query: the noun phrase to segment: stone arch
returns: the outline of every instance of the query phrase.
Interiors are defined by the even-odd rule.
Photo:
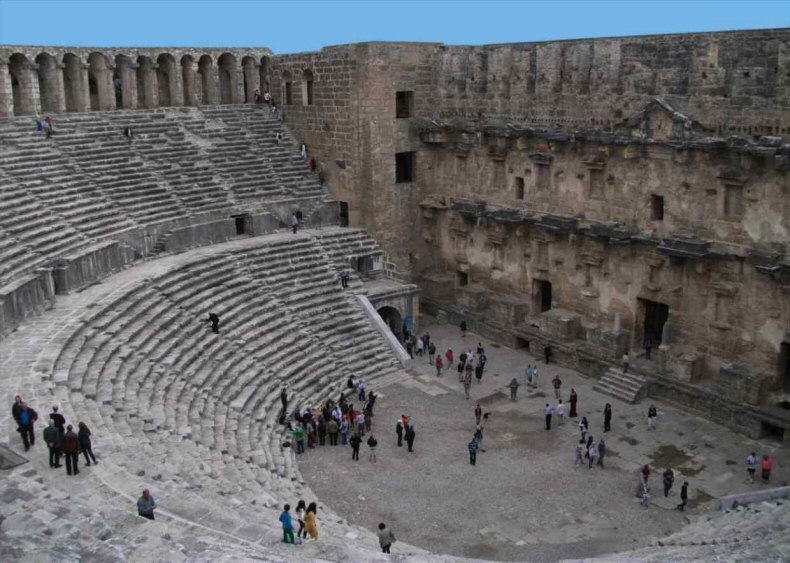
[[[13,111],[14,115],[27,115],[35,113],[36,110],[33,98],[33,86],[31,78],[31,65],[26,56],[20,53],[13,53],[9,59],[8,69],[11,79],[12,91]]]
[[[111,81],[109,65],[106,58],[102,53],[94,52],[88,56],[88,74],[89,84],[90,106],[90,110],[103,110],[112,109],[113,105],[110,86]]]
[[[237,68],[237,62],[235,57],[229,53],[223,53],[218,60],[219,85],[220,99],[220,104],[233,104],[235,101],[235,79]]]
[[[47,53],[41,53],[36,57],[35,61],[38,66],[38,75],[39,93],[41,104],[41,112],[46,113],[59,112],[61,109],[62,102],[57,60],[51,55]]]
[[[119,54],[115,58],[115,67],[113,71],[113,91],[117,108],[134,108],[133,95],[134,87],[132,74],[133,70],[132,60],[128,56]]]
[[[83,95],[83,64],[79,57],[72,53],[66,53],[63,58],[63,86],[66,109],[67,112],[78,112],[84,110]]]
[[[175,105],[176,91],[175,93],[176,77],[176,65],[174,57],[166,53],[158,55],[157,62],[157,67],[156,71],[158,88],[158,104],[161,108]]]
[[[255,99],[254,96],[255,90],[259,90],[259,76],[256,70],[256,64],[254,59],[250,56],[245,56],[242,60],[242,64],[244,84],[245,103],[254,103]]]
[[[192,106],[196,105],[196,75],[194,58],[189,55],[184,55],[181,60],[183,83],[183,90],[184,106]]]
[[[154,75],[153,63],[149,57],[140,55],[137,60],[137,69],[136,73],[137,87],[137,99],[139,108],[153,108],[156,104],[154,98],[155,87],[154,82]]]
[[[270,87],[270,58],[267,56],[263,56],[261,59],[260,69],[259,71],[261,88],[263,92],[269,91]]]
[[[313,74],[310,69],[306,69],[303,73],[302,80],[302,105],[313,105]]]
[[[204,55],[199,59],[198,68],[198,72],[201,78],[200,83],[202,96],[200,102],[203,104],[212,104],[216,103],[215,88],[215,82],[214,78],[215,74],[213,60],[209,55]]]
[[[383,306],[377,310],[378,314],[384,321],[395,336],[401,341],[403,340],[403,318],[400,312],[396,308],[389,306]]]

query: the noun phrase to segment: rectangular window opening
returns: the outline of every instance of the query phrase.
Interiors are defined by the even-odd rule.
[[[725,217],[739,217],[743,215],[743,188],[739,185],[727,184],[729,185],[725,185],[724,202],[724,213]]]
[[[651,217],[653,221],[663,221],[664,215],[664,197],[662,196],[653,194],[651,197]]]
[[[515,177],[515,198],[522,201],[525,197],[525,181],[523,177]]]
[[[550,165],[542,165],[537,165],[536,178],[536,189],[539,191],[548,190],[550,187],[551,176]]]
[[[411,117],[413,112],[413,99],[414,91],[398,91],[396,94],[396,118],[400,119]]]
[[[285,101],[285,105],[292,105],[292,82],[285,82],[285,96],[284,94]]]
[[[458,285],[461,286],[467,286],[469,282],[468,277],[468,273],[460,271],[457,272]]]
[[[400,153],[396,153],[396,183],[406,183],[414,181],[414,152],[404,152]]]

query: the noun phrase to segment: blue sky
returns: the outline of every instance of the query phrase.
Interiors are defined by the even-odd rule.
[[[577,38],[790,26],[790,0],[697,1],[689,0],[553,1],[461,1],[367,0],[322,1],[184,0],[0,0],[0,44],[29,44],[89,46],[267,46],[279,54],[315,50],[327,45],[365,41],[427,41],[451,44],[477,44]]]

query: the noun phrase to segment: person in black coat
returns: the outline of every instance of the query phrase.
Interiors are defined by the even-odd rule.
[[[52,407],[52,412],[49,416],[50,419],[54,424],[60,434],[61,440],[65,433],[65,428],[66,422],[65,418],[62,414],[58,412],[58,406],[54,405]]]
[[[403,432],[404,430],[401,420],[399,419],[397,422],[395,432],[396,430],[397,438],[397,445],[398,447],[402,447]]]
[[[99,464],[92,451],[91,432],[84,422],[78,422],[78,438],[79,446],[83,453],[86,461],[86,466],[91,466],[91,459],[94,464]]]
[[[355,433],[349,438],[349,443],[352,448],[352,460],[359,461],[359,449],[362,442],[361,438]]]
[[[413,452],[413,446],[414,440],[416,436],[413,425],[409,424],[405,431],[405,437],[408,447],[408,452]]]
[[[50,420],[50,424],[43,430],[43,438],[49,449],[49,466],[52,468],[57,468],[61,467],[60,462],[62,443],[62,438],[57,428],[52,420]]]
[[[15,402],[12,408],[12,415],[18,426],[17,430],[21,435],[25,451],[35,444],[34,424],[38,417],[36,411],[28,406],[22,401],[20,396],[15,396]]]

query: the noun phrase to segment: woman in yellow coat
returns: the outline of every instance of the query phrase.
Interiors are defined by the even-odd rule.
[[[315,502],[311,502],[307,508],[305,519],[305,527],[307,532],[313,540],[318,540],[318,533],[316,523],[316,515],[317,507]]]

